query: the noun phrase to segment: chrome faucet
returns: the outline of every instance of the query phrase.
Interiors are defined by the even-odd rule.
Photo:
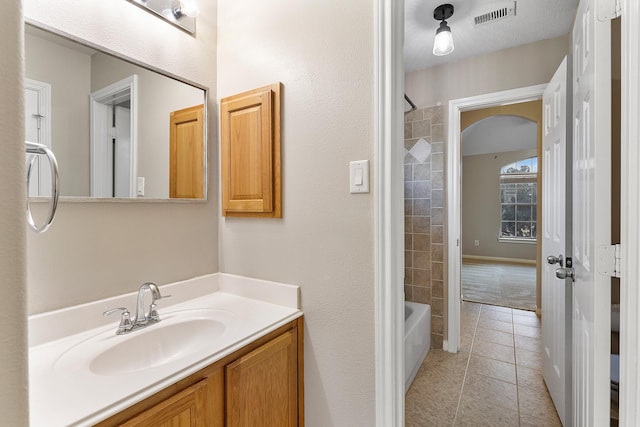
[[[131,321],[131,316],[129,310],[123,307],[116,308],[105,311],[102,315],[106,316],[122,310],[121,320],[117,330],[116,334],[120,335],[129,333],[160,321],[160,318],[157,309],[156,301],[161,299],[170,297],[170,295],[162,296],[159,289],[153,282],[146,282],[140,286],[137,297],[135,318]],[[144,301],[145,291],[151,292],[151,302],[148,311],[146,311]]]

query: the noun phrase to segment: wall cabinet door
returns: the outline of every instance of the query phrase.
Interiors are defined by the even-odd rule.
[[[293,330],[285,333],[232,363],[226,366],[226,423],[227,427],[288,426],[297,426],[298,422],[297,331]]]
[[[280,83],[221,99],[221,171],[222,193],[222,213],[226,216],[281,217],[280,119]]]
[[[200,382],[184,390],[133,418],[121,426],[126,427],[141,427],[145,426],[166,427],[193,427],[207,425],[208,423],[207,418],[208,410],[206,402],[207,390],[207,379]]]
[[[185,109],[171,112],[170,117],[170,198],[204,198],[204,104]]]

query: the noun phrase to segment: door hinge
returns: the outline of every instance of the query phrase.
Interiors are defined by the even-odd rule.
[[[620,0],[597,0],[597,6],[598,20],[602,22],[614,19],[621,16],[621,4]]]
[[[116,139],[117,131],[115,126],[109,129],[110,135],[109,133],[109,138],[112,139]]]
[[[614,245],[605,245],[599,246],[597,250],[598,266],[598,272],[602,275],[612,277],[620,277],[621,267],[620,244],[616,244]]]

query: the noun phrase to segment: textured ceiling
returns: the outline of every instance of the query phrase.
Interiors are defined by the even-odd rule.
[[[578,0],[516,0],[516,15],[478,27],[474,27],[474,17],[502,6],[513,5],[514,1],[476,0],[455,0],[449,1],[455,8],[454,15],[447,21],[452,31],[455,48],[453,53],[439,58],[432,54],[433,42],[439,22],[433,18],[433,10],[439,5],[447,2],[447,0],[405,0],[405,71],[413,71],[473,56],[487,53],[567,34],[570,30],[577,6]]]

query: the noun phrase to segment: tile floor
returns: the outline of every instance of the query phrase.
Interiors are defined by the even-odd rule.
[[[425,360],[405,398],[405,426],[411,426],[562,426],[542,378],[540,320],[533,312],[475,303],[463,302],[461,308],[461,349],[456,355],[432,348]]]

